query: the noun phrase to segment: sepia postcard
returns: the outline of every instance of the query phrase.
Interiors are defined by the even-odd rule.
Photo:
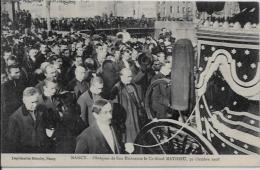
[[[52,167],[204,167],[260,167],[260,82],[259,39],[259,1],[175,1],[113,0],[108,1],[90,0],[1,0],[1,168]]]

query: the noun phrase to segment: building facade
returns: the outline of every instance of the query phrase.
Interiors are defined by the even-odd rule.
[[[136,18],[140,18],[143,16],[150,18],[156,18],[157,4],[157,2],[155,1],[125,1],[119,0],[121,1],[114,1],[115,5],[115,14],[116,16],[131,17]]]
[[[100,16],[104,14],[108,15],[112,14],[115,16],[129,17],[140,18],[144,15],[145,17],[154,18],[156,17],[156,11],[157,5],[156,7],[157,1],[124,1],[120,0],[112,1],[102,1],[80,0],[66,0],[60,1],[56,1],[51,1],[50,10],[50,17],[91,17],[99,15]],[[29,10],[32,14],[32,17],[46,17],[46,11],[44,8],[44,0],[39,0],[35,1],[21,1],[21,9]]]
[[[114,13],[114,6],[113,1],[91,1],[81,0],[75,1],[70,0],[72,1],[51,1],[50,8],[50,17],[55,17],[59,18],[64,17],[92,17],[98,15]],[[31,12],[33,18],[37,17],[41,18],[45,18],[47,14],[46,15],[46,11],[44,1],[46,0],[41,0],[43,1],[27,2],[23,2],[23,1],[20,3],[21,9],[28,10]]]
[[[195,2],[193,1],[158,1],[157,4],[157,16],[159,20],[179,20],[190,21],[192,20],[195,7]]]

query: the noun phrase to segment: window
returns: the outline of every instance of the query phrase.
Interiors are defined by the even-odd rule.
[[[136,13],[134,9],[133,11],[133,15],[137,14]]]
[[[185,13],[185,7],[183,7],[182,10],[183,13]]]
[[[180,7],[178,5],[177,9],[177,13],[180,13]]]
[[[170,13],[173,13],[173,9],[171,5],[170,8]]]

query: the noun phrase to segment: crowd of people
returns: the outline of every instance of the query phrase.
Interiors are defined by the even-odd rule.
[[[114,16],[106,17],[97,16],[93,18],[60,18],[62,19],[52,18],[51,21],[51,27],[53,30],[66,31],[70,31],[71,27],[74,30],[87,30],[117,28],[123,28],[121,27],[130,28],[153,28],[154,26],[154,19],[144,18],[139,19],[135,19],[130,17],[126,18],[122,17],[112,17]],[[46,19],[42,18],[41,19],[35,18],[37,19],[33,20],[35,26],[39,28],[43,28],[45,29],[47,28],[47,24]]]
[[[92,18],[52,18],[51,21],[51,28],[52,30],[65,31],[70,31],[70,29],[77,30],[75,31],[82,30],[88,30],[101,29],[122,28],[154,28],[154,24],[155,20],[154,18],[149,18],[143,17],[139,19],[137,19],[130,17],[125,18],[123,17],[109,16],[106,15],[102,16],[96,16]],[[37,28],[42,28],[47,29],[47,22],[45,18],[36,18],[32,21]]]
[[[149,121],[145,112],[143,103],[147,89],[152,82],[162,78],[168,78],[171,73],[173,44],[175,40],[167,29],[163,28],[158,40],[151,36],[140,38],[133,37],[125,30],[112,37],[105,35],[88,35],[75,32],[60,33],[53,31],[44,30],[33,21],[31,26],[14,25],[7,15],[3,15],[2,21],[1,44],[1,95],[2,151],[12,153],[112,153],[134,153],[133,143],[141,128]],[[169,94],[166,89],[158,87],[153,94],[154,101],[159,101],[153,110],[158,110],[158,118],[170,118],[179,119],[171,113]],[[73,26],[57,21],[55,28],[68,30]],[[94,28],[105,27],[107,26],[97,24],[99,20],[94,20]],[[88,22],[83,26],[80,21],[75,27],[88,27]],[[111,24],[121,23],[115,18],[108,18],[113,20]],[[127,25],[132,23],[127,20],[123,20]],[[167,114],[162,114],[160,110],[166,110]],[[65,19],[64,21],[76,21],[73,19]]]
[[[76,30],[74,31],[84,30],[88,30],[92,31],[96,29],[113,29],[118,28],[116,29],[123,28],[154,28],[155,18],[148,18],[144,16],[140,18],[126,17],[122,17],[110,15],[102,15],[104,16],[99,16],[84,18],[76,17],[78,18],[51,18],[50,24],[52,30],[61,31],[71,31],[71,29]],[[14,26],[21,29],[27,28],[31,28],[32,25],[36,27],[38,29],[47,29],[47,22],[46,18],[33,18],[28,10],[21,10],[15,12],[15,22],[13,22],[13,26]],[[9,14],[2,13],[3,17],[8,20],[8,17],[4,17]],[[6,22],[8,21],[3,21]]]

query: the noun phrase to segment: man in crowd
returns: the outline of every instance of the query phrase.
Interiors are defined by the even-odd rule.
[[[7,62],[7,60],[12,54],[11,48],[10,47],[8,48],[3,49],[3,57],[2,57],[5,63]]]
[[[46,65],[48,66],[45,66],[43,73],[44,73],[45,79],[48,79],[57,81],[58,79],[58,73],[54,65],[50,64]],[[42,81],[38,83],[35,87],[39,89],[40,93],[44,92],[43,91],[44,81]]]
[[[48,152],[53,152],[53,151],[55,148],[55,131],[60,120],[60,119],[62,116],[60,112],[58,112],[58,107],[60,104],[60,102],[59,97],[57,92],[58,90],[58,84],[56,80],[50,78],[46,78],[43,82],[43,89],[42,93],[39,98],[39,107],[45,108],[43,109],[47,111],[42,115],[42,116],[44,128],[45,128],[46,134],[48,136],[48,140],[47,138],[46,143],[48,143]]]
[[[83,66],[83,58],[80,56],[76,56],[74,57],[73,58],[73,62],[71,66],[67,69],[67,74],[66,72],[65,76],[67,80],[66,81],[70,82],[75,76],[75,69],[79,66]]]
[[[43,148],[44,152],[69,153],[75,150],[75,136],[80,133],[82,129],[73,125],[79,125],[82,119],[86,127],[95,124],[99,114],[93,114],[92,109],[93,103],[99,99],[104,98],[119,102],[112,104],[119,107],[112,110],[118,112],[113,114],[115,122],[119,119],[120,125],[118,129],[125,135],[124,139],[126,151],[130,153],[133,151],[133,143],[142,126],[146,123],[146,119],[142,102],[145,96],[146,90],[151,83],[151,78],[157,79],[154,72],[160,74],[160,69],[153,67],[154,62],[151,56],[161,50],[165,53],[165,37],[162,38],[160,43],[151,41],[151,36],[146,37],[146,44],[142,39],[136,38],[132,40],[130,35],[126,35],[125,31],[120,35],[121,41],[114,40],[109,38],[104,35],[92,35],[85,37],[81,33],[71,32],[62,37],[54,31],[45,31],[47,24],[46,20],[42,19],[34,23],[43,30],[34,31],[33,35],[26,27],[16,28],[11,19],[9,24],[6,23],[3,28],[8,33],[3,35],[3,49],[1,76],[7,82],[1,83],[2,89],[2,101],[4,120],[8,120],[10,116],[22,103],[22,92],[25,87],[36,86],[39,90],[40,96],[39,103],[39,108],[46,110],[42,116],[45,138]],[[84,27],[79,19],[63,19],[67,22],[59,22],[56,18],[52,25],[54,29],[80,29]],[[22,73],[21,69],[13,68],[17,63],[26,69],[28,79],[37,81],[30,81],[30,84],[24,83],[20,83]],[[95,18],[93,21],[82,19],[88,22],[84,24],[95,28],[106,25],[105,21],[99,20],[101,23],[97,24]],[[116,20],[111,20],[110,24],[116,27],[121,26],[124,21],[121,17]],[[18,45],[13,46],[14,42],[21,39],[25,40]],[[117,153],[116,149],[112,147],[109,153]],[[17,54],[19,50],[18,60],[10,56]],[[14,39],[10,38],[14,31],[17,32]],[[133,24],[138,26],[134,19],[130,19]],[[146,20],[142,19],[141,25],[145,25]],[[4,131],[8,125],[3,123]],[[74,91],[76,98],[71,97]],[[69,91],[61,91],[66,87]],[[127,115],[126,122],[123,115]],[[29,48],[29,55],[26,54]],[[161,44],[164,48],[159,48]],[[128,25],[125,22],[124,27]],[[148,50],[144,49],[146,45]],[[75,131],[72,129],[80,129]],[[56,53],[54,56],[52,52]]]
[[[122,145],[120,139],[120,134],[118,134],[111,124],[112,116],[112,107],[110,103],[106,100],[104,99],[99,99],[94,102],[92,109],[92,113],[95,119],[95,121],[91,126],[86,129],[79,135],[77,139],[77,143],[75,151],[75,153],[102,154],[120,154],[122,151]]]
[[[103,87],[103,80],[101,77],[95,76],[91,79],[90,86],[90,88],[79,97],[77,102],[80,106],[81,110],[81,117],[87,126],[93,124],[93,123],[95,120],[92,114],[92,108],[94,101],[101,98],[101,94]]]
[[[39,101],[41,106],[45,106],[47,109],[51,109],[52,111],[56,111],[56,107],[58,104],[59,103],[58,100],[57,91],[58,93],[58,84],[56,80],[48,78],[46,78],[43,82],[43,89],[42,94]]]
[[[36,57],[36,61],[35,66],[36,68],[40,68],[41,63],[45,62],[48,58],[47,52],[48,54],[48,48],[46,44],[44,43],[43,42],[40,46],[40,52]]]
[[[139,94],[140,98],[144,100],[146,92],[146,91],[151,82],[151,78],[154,76],[155,72],[156,71],[152,69],[153,59],[153,57],[151,53],[144,52],[146,53],[141,53],[138,57],[138,62],[140,66],[140,68],[133,78],[133,80],[132,80],[140,89]]]
[[[33,87],[27,87],[23,92],[23,105],[16,111],[12,115],[9,120],[8,131],[8,136],[9,148],[8,152],[15,153],[45,153],[45,133],[42,120],[42,114],[44,114],[44,110],[40,110],[38,107],[39,101],[39,93],[37,89]]]
[[[80,97],[79,96],[89,89],[89,85],[88,74],[87,70],[83,67],[82,66],[78,66],[75,70],[75,78],[70,82],[69,83],[67,89],[71,91],[74,91],[76,100]]]
[[[30,80],[32,83],[32,85],[36,85],[33,83],[36,83],[36,77],[37,71],[35,70],[40,68],[37,68],[36,63],[37,63],[36,59],[37,53],[38,55],[38,50],[36,46],[32,46],[29,50],[28,48],[28,55],[25,56],[24,59],[23,63],[26,70],[27,70],[28,74],[31,77],[29,78],[34,80]]]
[[[102,77],[104,81],[104,86],[103,90],[104,98],[108,99],[112,99],[111,91],[113,86],[117,83],[119,79],[118,70],[118,65],[113,61],[108,59],[104,61],[102,65]]]
[[[66,78],[65,75],[65,73],[63,65],[63,60],[61,56],[59,55],[53,54],[55,55],[51,55],[48,59],[47,62],[54,66],[57,72],[57,81],[58,81],[60,86],[63,87],[65,87],[67,84],[67,82],[65,78]]]
[[[7,136],[8,118],[9,120],[10,115],[22,105],[22,96],[23,90],[27,87],[26,82],[23,81],[21,77],[21,72],[20,68],[16,65],[12,65],[7,68],[7,72],[8,80],[1,85],[1,115],[2,127],[4,127],[2,131],[3,143],[2,141],[3,146],[6,146]],[[6,147],[4,148],[3,151],[5,152]]]
[[[64,49],[62,52],[62,57],[63,61],[64,71],[66,73],[68,69],[72,64],[72,60],[71,56],[70,51],[69,49]]]
[[[9,47],[5,47],[7,48],[1,49],[3,50],[3,54],[1,58],[1,70],[5,70],[6,68],[6,64],[8,59],[12,54],[11,48]]]
[[[166,84],[159,84],[158,86],[154,87],[151,97],[152,98],[152,102],[151,106],[155,114],[156,118],[161,119],[171,118],[172,116],[172,109],[170,108],[171,104],[171,86]],[[167,64],[163,64],[159,72],[155,75],[154,75],[152,79],[152,83],[157,80],[165,78],[166,79],[167,78],[170,80],[168,77],[171,72],[171,64],[169,63],[165,63]]]
[[[26,82],[24,82],[21,76],[21,70],[19,66],[17,65],[12,65],[7,68],[8,80],[8,81],[3,84],[2,87],[2,100],[1,98],[2,108],[4,113],[11,113],[15,111],[21,104],[22,94],[23,91],[27,86]]]
[[[118,103],[122,105],[126,114],[126,119],[125,124],[126,130],[125,135],[125,139],[124,139],[127,146],[133,147],[133,143],[136,137],[143,125],[143,121],[146,121],[145,118],[143,105],[137,93],[137,91],[134,85],[134,84],[131,83],[132,79],[132,73],[130,69],[129,68],[125,68],[120,71],[120,82],[114,86],[115,90],[114,94],[115,93],[117,93],[117,95]]]

